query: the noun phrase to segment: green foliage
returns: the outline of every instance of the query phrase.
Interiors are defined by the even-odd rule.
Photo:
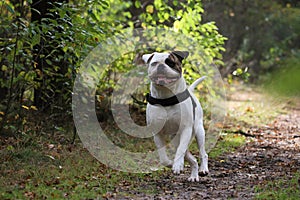
[[[20,112],[38,112],[37,107],[33,105],[34,99],[34,90],[40,90],[44,93],[42,101],[46,102],[50,107],[50,112],[70,111],[71,97],[73,82],[76,72],[84,58],[97,43],[113,33],[112,27],[100,19],[100,13],[110,5],[106,1],[101,0],[97,1],[77,1],[73,3],[66,4],[58,3],[52,6],[51,13],[56,15],[55,19],[51,17],[44,18],[39,22],[35,21],[31,22],[29,13],[21,17],[20,11],[24,12],[29,10],[29,1],[22,6],[18,5],[13,5],[9,2],[1,2],[0,5],[5,11],[1,14],[1,54],[4,56],[0,58],[1,67],[0,72],[3,75],[0,80],[1,98],[1,105],[0,110],[2,114],[1,123],[0,127],[13,132],[17,131],[20,124],[24,123],[25,119],[20,117]],[[11,124],[16,119],[21,121],[14,131]],[[41,64],[36,62],[37,59],[42,60]],[[17,12],[15,8],[19,8]]]
[[[204,11],[201,1],[190,1],[184,2],[176,1],[168,2],[160,0],[154,0],[153,4],[146,5],[146,12],[142,13],[139,17],[144,28],[151,26],[165,28],[170,27],[176,32],[181,33],[190,37],[194,39],[203,49],[205,53],[211,60],[216,59],[218,64],[222,64],[222,52],[225,51],[223,45],[226,38],[218,33],[218,29],[214,22],[210,22],[202,24],[202,15]]]
[[[300,26],[299,19],[300,11],[299,2],[291,0],[262,1],[258,0],[246,1],[218,0],[204,0],[205,10],[204,19],[215,20],[220,28],[222,34],[229,38],[226,47],[227,50],[224,54],[224,60],[226,64],[221,69],[223,75],[229,75],[229,80],[236,77],[240,77],[243,79],[257,80],[267,72],[271,71],[278,66],[278,62],[288,57],[299,48],[299,30]],[[247,73],[239,73],[239,71],[244,71],[248,69]],[[248,72],[251,76],[249,78]]]
[[[260,63],[263,69],[268,69],[273,67],[277,65],[279,61],[292,54],[300,47],[298,43],[300,38],[299,32],[300,34],[300,21],[299,17],[300,13],[300,8],[278,7],[280,8],[274,7],[272,10],[272,14],[269,15],[267,19],[272,26],[270,31],[268,33],[265,44],[265,50],[263,53],[263,57]]]
[[[25,116],[29,113],[40,113],[44,107],[55,116],[62,112],[71,115],[71,98],[73,83],[82,62],[94,47],[117,33],[124,34],[124,28],[135,28],[150,29],[154,27],[165,28],[192,38],[196,41],[197,45],[202,47],[205,57],[211,62],[215,59],[217,64],[222,64],[222,54],[225,38],[218,33],[218,29],[214,22],[201,24],[203,10],[201,1],[192,1],[182,2],[175,0],[168,3],[160,0],[150,1],[145,7],[143,1],[118,1],[108,0],[86,1],[72,1],[68,3],[48,2],[48,15],[39,21],[31,21],[31,13],[40,11],[34,9],[30,12],[31,1],[27,0],[20,4],[14,4],[9,1],[0,2],[1,11],[1,28],[0,33],[1,37],[0,80],[1,101],[0,106],[0,127],[7,132],[17,132],[27,121]],[[100,94],[109,96],[121,74],[133,68],[132,61],[140,50],[136,49],[123,56],[111,64],[102,76],[98,90]],[[186,75],[191,77],[189,81],[195,80],[200,75],[192,67],[192,61],[186,65]],[[38,100],[46,106],[34,105]],[[165,48],[159,50],[173,50]]]
[[[254,40],[258,40],[262,43],[251,48],[250,52],[257,52],[248,58],[248,60],[258,59],[258,66],[260,66],[260,69],[254,69],[253,72],[258,73],[269,71],[273,69],[282,64],[284,64],[279,60],[283,60],[293,54],[299,48],[300,30],[300,20],[299,22],[300,9],[287,6],[282,6],[271,3],[264,5],[270,8],[264,13],[259,11],[260,20],[260,24],[266,26],[261,31],[257,30],[258,32],[255,38],[250,39],[249,43]],[[256,54],[261,53],[261,57]]]

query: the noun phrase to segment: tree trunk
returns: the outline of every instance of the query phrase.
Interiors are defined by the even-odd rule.
[[[47,33],[43,33],[43,37],[41,37],[40,44],[36,45],[33,50],[34,58],[36,65],[37,76],[36,80],[38,83],[38,87],[34,91],[34,103],[36,107],[40,110],[44,110],[47,108],[52,107],[59,102],[63,102],[56,98],[61,98],[62,94],[56,94],[57,88],[62,88],[62,83],[57,81],[58,76],[56,75],[64,74],[67,68],[67,64],[60,61],[54,61],[58,54],[62,54],[63,52],[58,50],[57,53],[52,54],[49,56],[50,53],[59,45],[57,41],[53,41],[50,36],[55,34],[56,31],[60,31],[55,28]],[[53,1],[43,0],[33,0],[31,7],[31,21],[40,25],[47,23],[47,21],[41,20],[46,18],[54,20],[59,20],[59,16],[58,16],[50,10],[54,8],[54,3],[67,3],[67,0],[57,0]],[[46,71],[52,71],[54,66],[59,66],[60,68],[58,72],[51,75],[47,74]],[[46,58],[51,61],[52,63],[46,62]]]

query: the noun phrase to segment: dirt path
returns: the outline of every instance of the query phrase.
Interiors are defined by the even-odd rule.
[[[147,181],[142,181],[133,186],[124,187],[123,185],[116,189],[115,194],[112,194],[111,198],[116,199],[213,199],[252,199],[255,195],[255,186],[266,184],[268,181],[282,178],[289,179],[296,173],[300,171],[300,106],[296,104],[292,105],[285,103],[285,107],[280,115],[277,113],[275,118],[264,121],[266,117],[261,117],[260,112],[269,112],[266,110],[263,111],[259,109],[267,109],[266,106],[261,104],[263,98],[260,94],[253,91],[241,91],[237,90],[230,98],[229,103],[229,114],[236,120],[230,119],[224,128],[236,129],[239,133],[247,135],[247,141],[245,145],[232,152],[209,161],[210,175],[201,178],[199,183],[190,183],[186,181],[189,171],[187,171],[182,175],[176,176],[172,174],[170,170],[166,170],[165,175],[154,179],[150,174]],[[241,106],[245,113],[250,113],[250,117],[254,118],[250,124],[243,117],[239,110]],[[257,103],[262,107],[254,107]],[[272,104],[269,109],[273,110]],[[241,119],[237,119],[239,114]],[[265,114],[271,114],[271,110],[270,112]]]

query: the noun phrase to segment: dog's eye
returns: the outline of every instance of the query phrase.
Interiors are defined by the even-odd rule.
[[[165,62],[169,67],[174,68],[176,64],[175,63],[175,62],[168,58],[165,60]]]
[[[150,64],[152,65],[151,66],[153,67],[157,65],[158,63],[159,62],[154,62]]]

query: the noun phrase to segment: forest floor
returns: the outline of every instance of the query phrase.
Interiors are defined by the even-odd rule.
[[[55,141],[47,139],[43,136],[35,136],[28,134],[19,138],[1,138],[0,143],[0,199],[95,199],[99,198],[110,199],[297,199],[300,195],[300,103],[299,99],[272,97],[267,95],[263,95],[261,91],[242,85],[232,86],[228,93],[228,113],[224,128],[224,133],[220,138],[218,144],[209,154],[209,175],[200,177],[200,182],[192,183],[186,181],[191,170],[187,165],[184,172],[180,175],[173,175],[171,169],[164,169],[148,174],[133,174],[112,170],[101,164],[86,151],[78,140],[76,145],[62,144],[67,140],[64,135],[58,134]]]

